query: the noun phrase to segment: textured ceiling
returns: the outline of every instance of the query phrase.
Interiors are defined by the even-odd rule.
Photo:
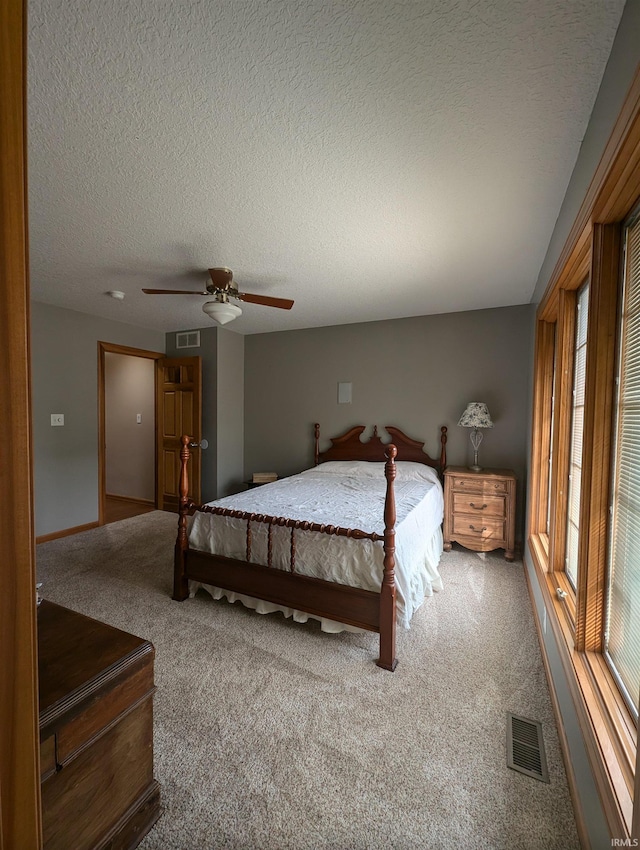
[[[624,4],[623,0],[339,0],[218,0],[31,0],[29,7],[29,188],[32,297],[36,300],[161,330],[208,326],[199,296],[146,296],[141,287],[197,289],[205,284],[207,267],[229,265],[241,290],[296,299],[290,312],[248,304],[229,330],[250,333],[519,304],[529,302],[589,117]],[[122,289],[126,300],[117,302],[103,293]]]

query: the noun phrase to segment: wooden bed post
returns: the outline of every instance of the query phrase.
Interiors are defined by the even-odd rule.
[[[179,493],[180,499],[179,510],[178,533],[175,546],[174,561],[174,581],[173,600],[182,601],[188,597],[188,579],[186,573],[185,555],[188,549],[187,518],[189,511],[188,487],[189,487],[187,467],[190,456],[189,445],[190,437],[184,434],[181,438],[182,447],[180,452],[181,466],[179,484]]]
[[[394,480],[396,476],[395,458],[397,454],[397,447],[390,443],[386,452],[387,461],[385,465],[385,475],[387,482],[384,517],[385,524],[384,539],[384,567],[383,578],[380,596],[380,656],[376,665],[393,672],[398,664],[395,654],[396,630],[396,610],[395,599],[396,595],[395,574],[395,535],[396,509],[394,487]]]
[[[314,429],[315,435],[314,463],[315,466],[318,466],[319,460],[319,439],[320,427],[319,423],[315,423]]]
[[[441,426],[441,443],[440,466],[440,479],[443,479],[444,473],[446,466],[446,454],[447,432],[447,426]]]

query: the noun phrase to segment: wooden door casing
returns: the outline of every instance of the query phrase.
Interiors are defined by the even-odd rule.
[[[202,374],[201,357],[163,358],[157,362],[157,432],[158,436],[157,453],[157,504],[159,509],[177,512],[179,505],[179,487],[181,436],[188,433],[193,443],[201,442],[202,399]],[[201,495],[201,450],[199,446],[192,446],[189,470],[190,490],[193,500],[199,502]]]
[[[30,387],[30,351],[26,162],[26,1],[8,0],[0,5],[0,281],[0,425],[4,437],[0,470],[0,485],[4,496],[0,522],[3,556],[0,566],[0,790],[0,848],[41,848],[40,770],[38,719],[37,638],[35,595],[35,544],[32,472],[33,468]]]

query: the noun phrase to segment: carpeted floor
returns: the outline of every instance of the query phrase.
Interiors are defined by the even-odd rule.
[[[170,600],[176,516],[158,511],[37,546],[38,575],[44,597],[151,640],[156,647],[155,750],[156,777],[161,785],[163,816],[140,846],[145,850],[329,850],[419,850],[426,848],[569,850],[579,845],[521,562],[508,565],[500,554],[480,556],[460,548],[442,556],[443,591],[428,600],[413,618],[411,631],[398,631],[398,669],[392,674],[376,667],[377,635],[325,635],[314,624],[296,625],[278,615],[263,616],[202,594],[181,604]],[[542,723],[551,782],[547,785],[506,768],[505,750],[507,710]]]

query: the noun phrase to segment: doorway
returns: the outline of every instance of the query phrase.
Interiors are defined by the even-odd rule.
[[[156,510],[157,473],[156,468],[156,364],[164,354],[99,342],[99,521],[101,525]]]

